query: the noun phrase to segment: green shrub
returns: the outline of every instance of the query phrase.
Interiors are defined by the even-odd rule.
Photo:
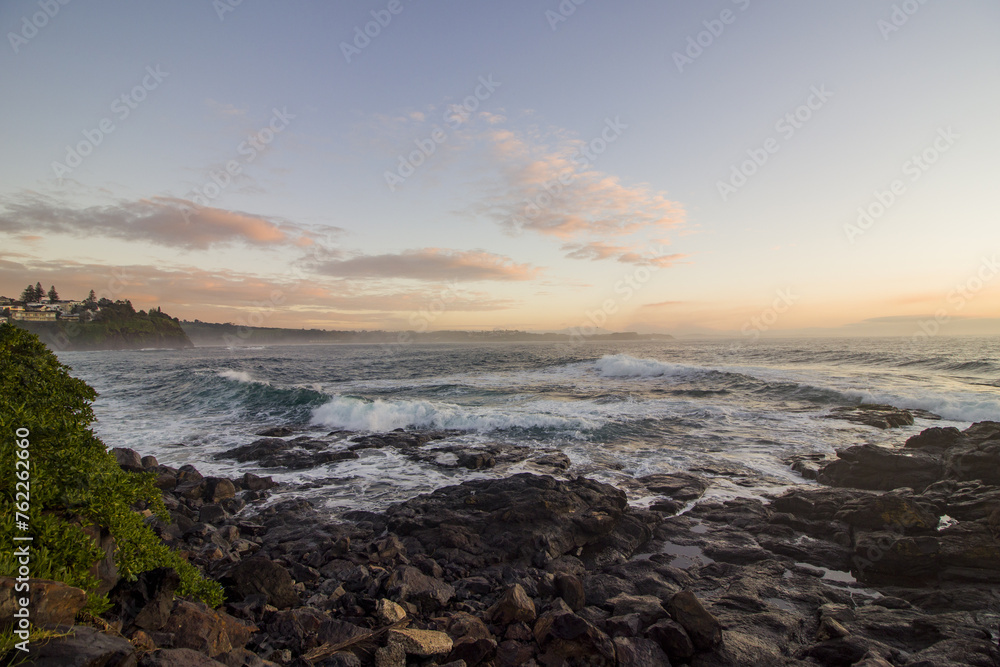
[[[15,525],[16,493],[16,468],[18,429],[29,430],[30,494],[29,529],[32,558],[31,577],[56,579],[88,591],[88,610],[98,612],[108,603],[95,592],[98,581],[87,571],[105,555],[81,529],[89,525],[105,526],[116,540],[115,562],[121,576],[133,581],[139,573],[161,566],[174,567],[180,575],[180,595],[192,595],[216,607],[223,600],[220,584],[203,578],[198,570],[161,542],[132,506],[142,502],[164,521],[169,518],[152,474],[124,472],[90,426],[94,419],[91,404],[97,393],[81,380],[71,377],[67,368],[34,335],[8,324],[0,324],[0,505],[0,543],[14,545],[13,536],[23,534]],[[0,576],[14,576],[17,566],[10,549],[0,550]]]

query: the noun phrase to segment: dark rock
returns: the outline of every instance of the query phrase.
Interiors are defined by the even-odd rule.
[[[446,659],[450,661],[462,660],[470,667],[474,667],[488,661],[496,654],[497,642],[491,637],[481,637],[477,638],[466,636],[455,641],[452,650]]]
[[[121,622],[124,630],[135,627],[152,633],[163,628],[173,609],[174,592],[180,584],[178,573],[171,568],[157,568],[139,574],[135,582],[122,579],[109,594],[109,599],[112,603],[111,616]]]
[[[218,504],[208,504],[201,507],[199,511],[199,521],[206,524],[217,525],[221,523],[228,517],[228,513]]]
[[[608,604],[613,605],[613,612],[616,617],[634,613],[640,615],[641,625],[645,627],[654,623],[659,620],[667,617],[668,613],[663,607],[658,598],[650,595],[633,595],[622,593],[608,600]]]
[[[285,567],[262,556],[255,556],[236,564],[221,581],[231,599],[238,601],[255,594],[267,595],[268,603],[280,609],[291,607],[299,603],[298,594],[293,587],[293,580]]]
[[[236,493],[236,488],[232,481],[224,478],[210,477],[205,480],[206,484],[204,493],[202,497],[206,503],[217,503],[225,499],[234,497]]]
[[[410,566],[399,566],[394,570],[387,583],[387,588],[390,594],[403,601],[409,601],[431,610],[443,607],[454,597],[455,592],[453,587],[439,579],[425,575],[417,568]]]
[[[696,648],[703,650],[710,650],[722,642],[722,627],[718,620],[702,606],[701,602],[689,591],[681,591],[673,596],[667,605],[671,616],[684,628]]]
[[[666,496],[674,500],[683,501],[696,500],[702,496],[709,485],[708,481],[697,475],[684,472],[649,475],[638,479],[650,492]]]
[[[919,492],[942,477],[944,467],[940,459],[917,450],[903,452],[873,445],[860,445],[837,451],[839,459],[827,464],[820,472],[817,478],[821,483],[854,488],[880,490],[891,490],[907,486]]]
[[[533,623],[536,618],[536,611],[535,604],[520,584],[515,584],[507,589],[497,602],[489,611],[489,617],[496,623],[503,626],[516,622]]]
[[[273,427],[269,427],[257,432],[256,435],[264,437],[283,437],[291,435],[295,433],[297,429],[287,426],[277,426]]]
[[[570,611],[550,611],[539,617],[534,627],[535,640],[544,652],[540,659],[543,664],[554,665],[581,663],[590,665],[611,667],[616,664],[615,649],[609,637],[592,624]]]
[[[646,631],[647,637],[659,644],[671,659],[685,661],[694,655],[695,649],[693,642],[683,627],[673,619],[663,619],[650,626]]]
[[[938,524],[938,517],[916,503],[912,498],[898,495],[893,492],[882,495],[868,495],[847,501],[834,517],[856,528],[871,530],[892,529],[909,532],[934,531]]]
[[[158,461],[155,456],[148,455],[141,457],[140,461],[143,468],[147,472],[151,471],[155,472],[159,467]]]
[[[642,625],[639,613],[631,613],[626,615],[612,616],[604,620],[603,630],[611,637],[635,637],[640,636]]]
[[[573,611],[578,611],[586,605],[586,596],[582,582],[576,575],[561,572],[556,574],[554,582],[557,593]]]
[[[863,404],[856,406],[834,408],[829,418],[840,419],[881,429],[912,425],[914,422],[913,415],[910,411],[897,408],[888,405],[870,404]]]
[[[129,448],[119,448],[111,448],[111,452],[119,466],[124,470],[131,472],[143,472],[145,469],[140,456],[136,451]]]
[[[270,477],[261,477],[252,473],[246,472],[241,479],[241,488],[252,491],[263,491],[279,485]]]
[[[940,453],[963,442],[965,438],[961,431],[954,427],[941,428],[933,427],[925,430],[907,439],[903,447],[909,449],[920,449]]]
[[[192,649],[213,657],[245,646],[255,628],[244,624],[224,612],[216,611],[203,604],[178,599],[162,630],[174,635],[174,647]]]
[[[429,554],[480,567],[490,562],[519,562],[539,565],[582,547],[590,547],[589,560],[598,560],[606,550],[624,557],[650,536],[650,530],[631,515],[624,492],[605,484],[582,478],[566,482],[546,476],[520,474],[505,479],[472,481],[438,490],[391,507],[386,512],[390,530],[400,535],[415,539]]]
[[[613,640],[618,667],[671,667],[671,663],[667,655],[658,644],[648,639],[624,637],[617,637]]]
[[[131,644],[123,638],[104,634],[86,626],[75,626],[71,628],[63,627],[62,630],[72,630],[72,636],[56,638],[44,643],[34,642],[29,645],[30,652],[26,655],[28,663],[36,667],[134,667],[137,663],[137,657]]]

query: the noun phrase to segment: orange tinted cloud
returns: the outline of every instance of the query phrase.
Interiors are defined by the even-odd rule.
[[[73,207],[54,198],[31,192],[22,193],[0,200],[0,232],[23,234],[29,232],[83,236],[101,236],[192,249],[203,249],[236,243],[261,246],[300,243],[304,232],[289,223],[251,214],[209,207],[200,207],[181,199],[157,198],[118,202],[101,206]]]
[[[465,281],[489,280],[494,281],[518,281],[529,280],[538,276],[540,270],[527,264],[516,264],[509,258],[480,250],[462,251],[434,248],[425,248],[392,254],[372,255],[362,255],[348,259],[323,262],[316,267],[317,272],[326,275],[347,278],[400,278],[430,281],[454,280]]]

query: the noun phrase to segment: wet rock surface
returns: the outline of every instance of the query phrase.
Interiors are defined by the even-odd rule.
[[[637,494],[654,498],[650,511],[629,506],[624,491],[592,479],[528,473],[470,481],[401,502],[381,512],[353,511],[335,519],[301,498],[262,506],[273,483],[255,475],[227,481],[148,462],[165,492],[171,523],[149,519],[161,536],[226,586],[227,602],[216,610],[174,596],[176,577],[168,570],[146,573],[134,582],[119,582],[112,592],[113,609],[106,615],[125,639],[83,628],[78,637],[55,640],[44,647],[54,656],[101,654],[104,664],[349,665],[547,665],[844,665],[873,666],[1000,665],[996,631],[1000,615],[1000,489],[995,482],[1000,444],[1000,423],[983,422],[966,429],[928,429],[896,449],[850,451],[831,462],[815,460],[821,485],[799,485],[769,500],[704,496],[712,480],[692,471],[657,474],[633,480]],[[337,447],[393,447],[422,456],[437,447],[443,465],[458,465],[465,450],[428,435],[394,432],[339,440]],[[477,448],[485,456],[471,465],[520,452]],[[257,450],[290,451],[256,441]],[[136,459],[126,452],[118,460],[132,467]]]

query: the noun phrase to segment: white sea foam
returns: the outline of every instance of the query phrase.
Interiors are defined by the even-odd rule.
[[[218,376],[227,380],[249,384],[257,383],[258,384],[268,385],[271,383],[253,378],[248,372],[226,369],[227,370],[218,371]]]
[[[312,424],[361,431],[388,431],[396,428],[413,427],[483,431],[493,431],[517,428],[538,428],[564,430],[575,430],[595,428],[601,424],[601,419],[581,414],[561,414],[545,409],[545,401],[534,401],[527,407],[510,406],[502,407],[469,407],[446,403],[421,400],[370,400],[348,396],[338,396],[313,411]]]
[[[659,361],[654,359],[641,359],[625,354],[617,354],[613,355],[606,355],[594,362],[600,374],[605,377],[659,377],[663,376],[676,377],[688,377],[700,375],[711,370],[704,368]]]

